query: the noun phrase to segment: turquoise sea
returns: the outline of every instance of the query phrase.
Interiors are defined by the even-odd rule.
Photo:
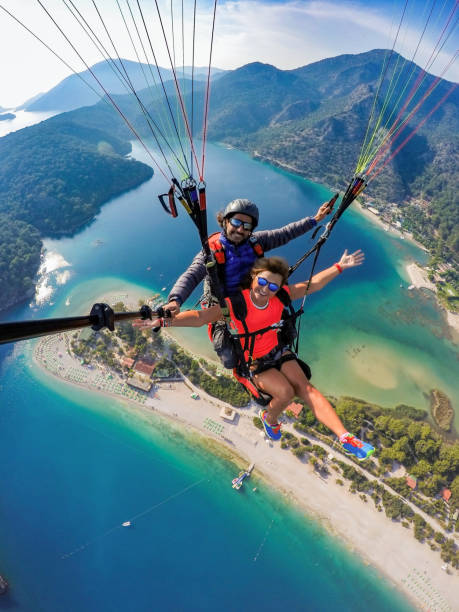
[[[0,502],[0,571],[13,585],[8,596],[0,599],[0,608],[17,612],[196,610],[278,610],[280,606],[297,611],[360,610],[408,610],[412,609],[376,571],[364,565],[315,523],[257,481],[239,496],[228,486],[237,467],[152,416],[130,410],[125,404],[75,389],[40,372],[31,361],[34,340],[1,349],[0,460],[2,479]],[[425,408],[425,393],[435,385],[457,398],[457,353],[433,299],[399,288],[408,284],[402,272],[405,259],[422,259],[424,254],[414,247],[388,235],[351,210],[322,254],[321,268],[336,260],[344,248],[366,250],[367,264],[341,278],[310,301],[303,325],[302,352],[313,369],[314,381],[324,392],[354,394],[389,406],[404,402]],[[87,313],[87,305],[107,291],[137,289],[146,295],[166,287],[165,292],[199,247],[191,222],[183,214],[175,221],[161,211],[156,196],[165,186],[155,179],[107,204],[94,223],[72,238],[47,241],[47,269],[42,272],[41,303],[16,309],[6,315],[11,319]],[[212,214],[234,197],[249,197],[261,205],[263,227],[275,227],[313,212],[329,195],[328,190],[254,161],[242,153],[213,145],[208,150],[208,200]],[[291,262],[311,245],[308,235],[281,251]],[[204,335],[187,334],[184,339],[209,352]],[[133,528],[124,530],[119,525],[135,516]]]

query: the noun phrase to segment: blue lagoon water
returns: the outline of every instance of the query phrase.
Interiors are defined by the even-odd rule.
[[[0,513],[1,568],[12,584],[11,594],[0,600],[0,609],[34,612],[156,610],[278,610],[282,604],[293,610],[367,610],[369,606],[376,611],[411,609],[377,573],[364,566],[319,527],[255,480],[256,493],[249,488],[237,495],[229,485],[237,467],[218,457],[152,416],[129,410],[124,404],[75,389],[29,368],[31,346],[3,366],[0,458],[3,474]],[[132,528],[119,527],[123,521],[134,519]]]
[[[281,605],[292,610],[406,610],[411,609],[379,574],[365,566],[318,526],[260,483],[238,495],[228,486],[237,468],[226,458],[217,456],[157,417],[132,409],[124,403],[79,390],[47,376],[32,363],[33,341],[1,348],[0,461],[3,476],[0,503],[0,571],[13,584],[9,596],[0,599],[0,608],[19,612],[193,610],[278,610]],[[366,250],[366,265],[343,276],[311,301],[303,325],[302,352],[312,367],[317,386],[330,393],[350,393],[390,406],[400,402],[426,407],[425,393],[435,385],[457,398],[456,348],[449,338],[441,315],[430,296],[415,299],[399,285],[407,284],[403,269],[404,260],[424,257],[417,249],[385,234],[351,210],[337,227],[334,240],[326,245],[319,268],[336,261],[344,248]],[[94,223],[72,238],[46,241],[48,267],[42,273],[41,301],[8,313],[9,319],[88,313],[88,305],[106,292],[135,290],[144,295],[163,290],[164,295],[198,249],[194,227],[184,214],[174,221],[160,210],[156,195],[165,188],[157,177],[106,205]],[[208,200],[211,215],[235,197],[249,197],[261,205],[263,227],[275,227],[314,212],[330,193],[325,189],[253,161],[243,154],[212,145],[208,153]],[[311,245],[307,235],[281,251],[291,262]],[[203,334],[184,334],[204,353],[210,350]],[[133,528],[123,529],[120,524],[135,517]],[[307,267],[296,277],[306,277]]]

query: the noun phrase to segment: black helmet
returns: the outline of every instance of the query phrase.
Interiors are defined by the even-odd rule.
[[[253,227],[255,228],[258,224],[259,216],[259,212],[258,208],[254,203],[247,199],[242,199],[238,198],[230,202],[226,207],[223,212],[223,218],[239,213],[245,214],[251,217],[254,222]]]

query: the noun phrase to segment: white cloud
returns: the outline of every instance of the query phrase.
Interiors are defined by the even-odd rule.
[[[220,0],[217,12],[213,65],[222,68],[234,68],[253,61],[270,63],[284,69],[295,68],[324,58],[346,53],[357,53],[376,48],[390,48],[399,16],[388,15],[375,3],[370,6],[350,1],[330,2],[299,0],[271,2],[266,0]],[[0,64],[0,106],[14,105],[39,92],[48,90],[71,72],[0,9],[0,56],[3,60]],[[35,0],[0,0],[0,4],[15,14],[77,70],[83,70],[85,66],[72,50]],[[89,65],[102,59],[61,0],[42,0],[78,47]],[[116,43],[121,56],[136,59],[115,0],[95,0]],[[213,1],[200,0],[196,22],[197,26],[195,63],[202,66],[208,63]],[[169,61],[157,15],[153,3],[142,2],[144,17],[149,26],[158,62],[168,67]],[[103,39],[108,48],[111,44],[98,18],[91,0],[79,0],[74,3]],[[405,28],[397,49],[407,57],[417,44],[420,28]],[[191,64],[191,47],[192,3],[185,1],[185,63]],[[175,48],[177,63],[181,63],[181,2],[174,2]],[[161,0],[163,24],[171,42],[170,0]],[[419,63],[425,62],[434,43],[426,41],[415,59]],[[440,71],[451,55],[445,49],[433,67]],[[126,18],[130,19],[126,0],[118,0]],[[459,70],[454,68],[445,77],[451,79],[459,79]],[[137,2],[130,0],[130,6],[137,16],[140,29],[142,25],[137,12]],[[417,16],[413,10],[410,18],[415,22]],[[144,36],[145,45],[151,58],[148,42]],[[419,0],[413,0],[414,9]]]
[[[215,65],[233,68],[252,61],[263,61],[284,69],[290,69],[329,57],[346,53],[358,53],[377,48],[391,48],[393,43],[401,11],[388,16],[377,6],[370,7],[354,2],[344,2],[298,1],[269,3],[260,1],[243,0],[227,2],[219,8],[215,56]],[[396,48],[404,56],[410,58],[416,47],[422,28],[403,25]],[[414,60],[422,66],[427,61],[435,44],[427,35]],[[452,54],[445,52],[440,54],[433,68],[439,71],[446,65]],[[459,78],[459,70],[447,72],[446,78]],[[414,15],[409,15],[410,21],[414,19]]]

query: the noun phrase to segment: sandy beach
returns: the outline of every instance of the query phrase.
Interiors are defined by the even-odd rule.
[[[431,282],[428,278],[427,272],[413,261],[412,263],[406,265],[406,271],[410,279],[412,285],[414,289],[427,289],[435,293],[436,293],[436,289],[435,284]],[[459,314],[454,313],[447,310],[443,309],[449,326],[453,329],[457,338],[459,338]]]
[[[69,383],[125,400],[127,409],[146,411],[160,419],[167,419],[187,435],[195,436],[196,442],[228,452],[242,468],[254,462],[256,476],[262,477],[267,484],[280,490],[287,500],[301,507],[307,516],[319,521],[326,529],[339,538],[368,564],[376,568],[387,577],[392,586],[402,591],[421,610],[455,611],[459,595],[459,572],[450,568],[448,574],[442,567],[443,563],[438,552],[417,541],[409,531],[398,522],[389,521],[383,512],[378,512],[371,500],[364,502],[358,495],[349,493],[349,482],[342,486],[336,483],[336,472],[331,469],[328,477],[319,476],[306,461],[298,459],[289,451],[266,439],[264,434],[253,425],[253,419],[259,408],[255,405],[236,410],[236,417],[232,423],[220,417],[224,403],[207,395],[187,382],[163,383],[153,388],[147,396],[128,387],[124,381],[115,374],[101,368],[84,366],[68,353],[69,335],[62,334],[45,338],[36,345],[34,359],[40,367]],[[329,454],[328,461],[334,457],[347,461],[342,454],[323,444]],[[191,392],[198,391],[199,399],[191,399]],[[291,422],[283,426],[294,433]],[[438,532],[441,526],[432,522]]]
[[[393,227],[390,227],[376,215],[365,208],[356,200],[354,203],[355,208],[368,219],[379,227],[400,238],[402,237],[411,242],[424,251],[427,252],[426,248],[412,237]],[[411,283],[415,289],[421,289],[425,288],[430,290],[436,294],[437,293],[435,284],[429,281],[426,271],[414,262],[410,262],[405,268]],[[444,312],[447,323],[452,330],[456,341],[459,341],[459,314],[454,313],[445,309],[439,304]]]

